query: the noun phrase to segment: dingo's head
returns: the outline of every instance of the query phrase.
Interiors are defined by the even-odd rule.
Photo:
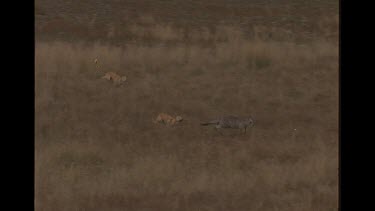
[[[184,119],[180,116],[177,116],[176,119],[177,122],[180,122]]]
[[[246,120],[246,123],[250,126],[248,127],[252,127],[254,125],[254,121],[252,117],[248,117]]]

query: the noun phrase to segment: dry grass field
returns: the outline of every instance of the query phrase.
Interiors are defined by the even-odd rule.
[[[338,196],[338,1],[254,0],[246,1],[202,0],[159,0],[89,1],[35,0],[36,39],[35,60],[35,207],[37,211],[84,210],[132,210],[136,211],[173,210],[205,210],[210,211],[275,210],[296,211],[337,210]],[[244,135],[235,130],[224,130],[222,136],[211,127],[202,127],[200,123],[222,115],[252,115],[256,124]],[[172,127],[152,123],[160,112],[183,116],[184,121]],[[113,71],[128,77],[122,86],[117,86],[101,78],[105,72]],[[97,57],[99,68],[93,63]]]

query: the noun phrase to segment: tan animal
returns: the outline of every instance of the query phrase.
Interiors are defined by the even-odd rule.
[[[108,72],[103,76],[102,77],[102,78],[108,80],[108,81],[112,81],[114,84],[119,85],[126,81],[127,79],[127,77],[125,76],[121,76],[114,72]],[[96,59],[95,57],[94,62],[98,70],[100,71],[98,61],[97,57]]]
[[[152,121],[155,123],[162,123],[166,125],[171,126],[175,125],[183,120],[184,119],[180,116],[176,116],[175,118],[170,115],[169,115],[165,113],[161,113],[157,116],[156,120]]]
[[[127,77],[125,76],[121,76],[114,72],[107,72],[102,78],[107,80],[109,81],[113,81],[114,84],[119,85],[126,81]]]
[[[101,71],[100,67],[99,66],[98,59],[96,58],[95,57],[94,61],[96,68],[97,71]]]

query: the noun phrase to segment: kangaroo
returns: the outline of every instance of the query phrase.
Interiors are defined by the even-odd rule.
[[[154,123],[161,123],[165,124],[169,126],[172,126],[182,121],[184,119],[180,116],[176,116],[176,118],[173,117],[169,115],[164,113],[160,113],[157,117],[156,120],[153,120]]]
[[[215,125],[215,129],[219,132],[222,133],[218,130],[221,128],[227,128],[238,129],[241,131],[243,128],[245,134],[248,127],[252,127],[254,123],[254,120],[250,117],[245,117],[229,116],[225,116],[216,119],[209,122],[203,123],[201,123],[202,126],[213,125]]]

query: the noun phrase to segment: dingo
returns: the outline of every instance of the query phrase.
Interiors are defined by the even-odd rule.
[[[242,117],[242,118],[235,116],[224,116],[226,117],[221,117],[206,123],[202,123],[200,124],[204,126],[209,125],[215,125],[215,128],[218,132],[220,128],[228,128],[239,129],[241,132],[242,128],[246,134],[246,130],[248,127],[252,127],[254,124],[254,120],[250,117]]]

